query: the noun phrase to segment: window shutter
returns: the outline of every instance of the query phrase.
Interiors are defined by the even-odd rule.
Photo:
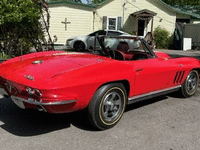
[[[106,30],[107,28],[107,16],[103,16],[103,29]]]
[[[122,17],[118,17],[117,22],[117,30],[121,30],[122,28]]]

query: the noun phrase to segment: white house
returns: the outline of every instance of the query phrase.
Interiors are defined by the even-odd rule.
[[[72,2],[68,0],[50,0],[49,3],[50,17],[51,15],[50,24],[50,33],[52,37],[55,35],[58,37],[57,43],[61,43],[65,44],[66,40],[71,37],[85,35],[97,30],[103,29],[122,30],[129,33],[134,34],[141,36],[145,36],[147,32],[153,31],[156,27],[160,26],[172,33],[174,32],[176,22],[185,22],[194,24],[196,23],[200,23],[200,15],[196,15],[178,10],[166,4],[160,0],[107,0],[100,4],[96,5],[89,5]]]

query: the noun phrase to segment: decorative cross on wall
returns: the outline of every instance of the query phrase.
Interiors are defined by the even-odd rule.
[[[67,24],[70,24],[72,22],[67,22],[67,18],[66,17],[64,22],[62,21],[61,23],[65,24],[65,32],[67,29]]]

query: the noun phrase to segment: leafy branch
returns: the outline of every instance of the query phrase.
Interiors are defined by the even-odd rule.
[[[40,43],[44,43],[46,42],[44,36],[47,31],[46,29],[49,28],[49,14],[47,4],[44,0],[1,0],[0,3],[0,44],[1,50],[3,50],[6,54],[11,56],[12,55],[16,56],[20,55],[23,50],[23,53],[28,53],[31,46],[35,47],[37,51],[41,51],[42,49],[42,44]],[[44,12],[45,13],[47,18],[46,19],[41,21],[41,16]],[[45,24],[42,22],[46,22]]]

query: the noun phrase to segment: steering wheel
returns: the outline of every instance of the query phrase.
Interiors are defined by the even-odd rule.
[[[114,50],[110,50],[109,53],[111,58],[118,60],[124,60],[124,58],[123,54],[119,51]]]

